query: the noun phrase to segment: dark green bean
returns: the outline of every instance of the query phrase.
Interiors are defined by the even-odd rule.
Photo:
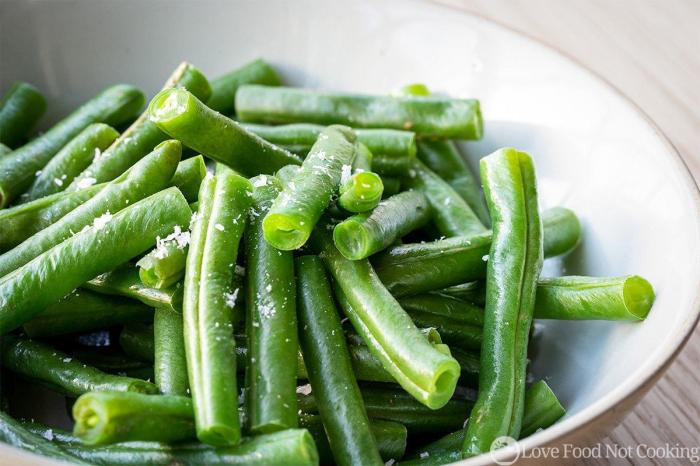
[[[429,343],[389,292],[382,284],[367,260],[352,261],[345,259],[335,247],[326,229],[326,225],[321,224],[312,237],[314,246],[324,260],[336,283],[336,295],[341,294],[341,305],[344,311],[373,354],[404,389],[422,403],[434,410],[442,406],[452,397],[460,371],[458,363],[451,357]]]
[[[2,143],[0,143],[0,157],[1,157],[8,154],[12,152],[12,149]]]
[[[105,390],[139,392],[144,393],[157,393],[158,389],[154,384],[138,379],[108,374],[89,366],[43,343],[27,339],[19,338],[7,335],[3,337],[2,350],[2,361],[5,368],[31,380],[38,382],[64,394],[71,396],[77,396],[90,391]]]
[[[96,368],[107,373],[132,377],[147,380],[154,380],[154,375],[153,364],[136,359],[127,355],[122,351],[114,347],[76,347],[70,351],[70,355],[74,357],[85,364]]]
[[[6,93],[0,101],[0,142],[14,148],[25,139],[45,112],[47,107],[46,99],[41,92],[31,84],[24,82],[16,82]]]
[[[537,283],[543,260],[542,224],[539,213],[535,172],[531,157],[526,153],[507,148],[495,152],[481,160],[481,176],[493,226],[493,240],[490,248],[487,269],[487,289],[478,397],[467,428],[461,454],[466,457],[473,456],[489,451],[494,440],[505,435],[515,438],[519,437],[523,416],[528,340],[533,314]]]
[[[101,217],[90,227],[76,234],[0,279],[0,334],[4,334],[26,323],[51,305],[57,302],[91,278],[114,268],[146,250],[155,243],[156,237],[172,230],[177,225],[184,225],[188,223],[191,212],[185,199],[177,188],[170,188],[140,201],[110,217]],[[135,236],[134,231],[140,232]]]
[[[150,152],[160,143],[168,139],[167,135],[148,119],[148,112],[144,111],[116,141],[96,160],[73,181],[68,189],[74,191],[92,183],[101,183],[110,181],[118,177]],[[199,98],[206,100],[211,93],[211,89],[205,76],[196,67],[186,62],[182,62],[165,82],[164,89],[175,87],[183,87]]]
[[[405,244],[392,247],[374,258],[373,263],[380,278],[387,288],[396,296],[404,296],[442,289],[447,287],[485,278],[486,274],[486,262],[488,258],[492,235],[487,233],[469,237],[457,237],[426,243]],[[544,234],[544,256],[549,257],[569,251],[578,244],[580,232],[578,219],[572,211],[562,208],[556,208],[545,211],[542,215]]]
[[[212,90],[211,95],[206,101],[208,107],[224,115],[231,115],[235,113],[235,109],[234,104],[236,91],[241,85],[248,84],[258,84],[272,86],[282,85],[281,80],[275,69],[269,64],[263,60],[259,58],[211,81],[211,86]]]
[[[93,391],[80,396],[74,405],[72,410],[75,423],[73,434],[87,445],[100,445],[132,441],[143,441],[176,442],[195,438],[195,426],[192,402],[188,397],[169,395],[149,395],[111,391]]]
[[[373,171],[384,177],[385,176],[406,177],[409,173],[413,165],[414,158],[388,156],[384,154],[378,153],[374,157],[372,163]]]
[[[5,157],[0,158],[0,208],[8,205],[31,185],[37,171],[42,169],[61,148],[91,123],[102,122],[113,126],[117,126],[133,117],[144,104],[144,96],[139,90],[131,86],[123,85],[117,85],[109,88],[79,108],[48,131]]]
[[[401,190],[401,181],[397,178],[382,176],[382,180],[384,188],[383,194],[383,198],[387,198],[394,195],[399,193]]]
[[[57,153],[36,176],[28,192],[22,196],[22,201],[30,201],[58,192],[65,190],[75,177],[91,164],[94,158],[102,156],[102,152],[113,143],[120,134],[110,126],[102,123],[95,123],[86,127]]]
[[[144,198],[166,187],[175,171],[181,155],[181,144],[177,141],[171,140],[162,143],[148,156],[135,165],[121,176],[108,184],[95,195],[56,221],[0,257],[0,277],[6,275],[80,231],[98,219],[107,218],[134,202]]]
[[[480,139],[483,132],[483,125],[478,101],[473,99],[453,99],[434,97],[393,97],[344,94],[286,87],[270,87],[255,85],[244,85],[237,90],[235,103],[238,116],[245,121],[280,123],[306,122],[322,124],[341,124],[363,128],[389,128],[412,131],[422,136],[442,138]]]
[[[348,259],[357,260],[366,258],[386,248],[405,235],[427,223],[431,216],[431,209],[425,196],[417,191],[408,191],[397,194],[383,201],[371,212],[357,214],[336,225],[333,231],[333,237],[336,248]]]
[[[217,445],[235,445],[240,439],[240,426],[237,408],[238,404],[235,356],[235,343],[232,331],[232,313],[238,292],[232,289],[239,243],[245,227],[247,212],[251,202],[252,187],[249,181],[220,164],[214,177],[205,178],[199,191],[199,209],[192,230],[192,236],[187,259],[184,290],[183,313],[185,345],[190,386],[196,419],[197,436],[201,442]]]
[[[59,302],[50,306],[33,319],[25,323],[23,327],[26,334],[32,338],[50,337],[71,334],[88,332],[128,323],[150,321],[153,317],[152,309],[137,301],[119,297],[106,296],[86,290],[78,289]]]
[[[296,260],[300,327],[300,341],[306,367],[317,404],[335,461],[339,465],[383,464],[370,428],[369,422],[358,386],[353,374],[349,355],[337,311],[334,304],[331,289],[319,258],[312,256],[305,256]]]
[[[154,334],[154,364],[155,382],[161,393],[168,395],[179,395],[184,396],[189,394],[187,366],[184,344],[182,315],[169,309],[155,309],[153,330]]]
[[[343,170],[350,170],[355,151],[355,135],[349,128],[335,125],[327,128],[322,132],[300,169],[291,181],[287,183],[272,205],[263,222],[265,240],[278,249],[285,250],[297,249],[305,244],[323,212],[329,204],[340,183]]]
[[[271,174],[285,165],[302,163],[300,158],[284,149],[274,145],[246,130],[238,123],[209,108],[191,93],[183,89],[166,89],[155,96],[149,105],[149,118],[163,131],[206,156],[224,164],[237,171],[248,176],[264,173]]]
[[[369,425],[382,461],[396,460],[402,458],[405,452],[407,441],[407,428],[398,422],[379,420],[370,420]],[[321,421],[321,417],[317,415],[304,415],[300,417],[300,425],[308,430],[313,437],[319,453],[320,464],[337,464],[334,460],[333,452],[328,439],[324,424]]]
[[[445,140],[446,141],[421,141],[418,145],[418,158],[431,170],[447,182],[466,202],[484,225],[490,225],[488,210],[482,195],[480,180],[474,174],[467,165],[454,142]]]
[[[149,323],[137,323],[124,326],[119,336],[119,343],[126,355],[142,361],[155,362],[155,349],[154,326]]]
[[[14,419],[4,412],[0,411],[0,441],[27,451],[63,462],[72,464],[83,465],[90,464],[80,460],[79,458],[68,453],[59,446],[54,444],[46,438],[49,434],[45,434],[33,432],[27,429],[19,422]],[[38,456],[35,461],[39,460]]]
[[[181,161],[176,170],[171,181],[172,185],[178,187],[188,201],[189,202],[196,202],[201,183],[207,173],[204,159],[202,155],[197,156]]]
[[[274,199],[281,190],[281,183],[273,176],[261,175],[250,180],[254,187],[252,207],[246,237],[246,323],[248,342],[248,356],[246,372],[246,396],[249,430],[254,435],[297,427],[296,391],[297,359],[298,346],[294,276],[294,260],[291,252],[277,250],[264,240],[262,221]]]

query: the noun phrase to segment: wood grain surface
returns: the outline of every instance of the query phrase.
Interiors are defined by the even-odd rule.
[[[438,2],[476,14],[523,33],[561,51],[604,78],[638,105],[663,131],[681,154],[696,180],[700,183],[700,0],[442,0]],[[641,445],[700,447],[700,327],[697,327],[688,343],[663,377],[619,426],[602,439],[602,443],[624,447]],[[616,458],[571,461],[565,464],[615,465],[692,464],[689,459],[653,459],[636,457],[631,460]],[[560,459],[556,464],[564,464]]]

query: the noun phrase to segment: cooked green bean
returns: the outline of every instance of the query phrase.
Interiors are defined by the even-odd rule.
[[[422,327],[435,327],[445,343],[453,347],[457,347],[469,350],[476,350],[480,349],[482,341],[483,313],[482,309],[457,299],[445,296],[427,294],[403,298],[398,301],[402,307],[411,317],[415,324]]]
[[[272,86],[277,86],[282,84],[281,80],[275,69],[269,64],[261,59],[257,59],[211,81],[211,86],[212,90],[211,95],[206,101],[208,107],[224,115],[230,115],[235,113],[235,109],[234,104],[236,91],[241,85],[248,84],[258,84]]]
[[[470,237],[457,237],[426,243],[405,244],[392,247],[377,256],[373,262],[377,273],[386,287],[396,296],[404,296],[442,289],[447,287],[485,278],[486,274],[486,267],[492,235],[488,232]],[[545,211],[542,215],[544,234],[544,256],[549,257],[567,252],[578,244],[580,232],[578,219],[572,211],[562,208],[556,208]]]
[[[296,176],[299,171],[301,167],[298,165],[286,165],[275,172],[275,177],[284,185],[288,184]]]
[[[201,442],[217,445],[234,445],[240,440],[240,426],[238,412],[235,348],[235,343],[232,331],[232,312],[237,294],[232,288],[239,243],[245,226],[252,190],[250,182],[219,164],[215,176],[205,178],[199,191],[199,209],[193,226],[185,277],[183,309],[184,333],[190,388],[194,406],[198,438]]]
[[[274,126],[270,126],[248,123],[244,123],[243,127],[270,142],[283,147],[291,152],[303,155],[307,154],[325,126],[307,123],[302,123]],[[372,153],[381,154],[394,158],[404,158],[409,159],[416,155],[416,143],[415,132],[387,129],[354,129],[358,142],[364,144]]]
[[[388,176],[405,177],[410,173],[415,157],[412,158],[388,156],[384,154],[379,153],[374,156],[372,164],[373,168],[373,171],[383,176]]]
[[[263,221],[263,228],[266,241],[278,249],[285,250],[297,249],[305,244],[319,219],[331,200],[341,181],[343,170],[350,170],[355,151],[355,135],[349,128],[335,125],[327,128],[320,134],[317,141],[304,161],[301,168],[291,181],[287,183],[282,191],[275,200]]]
[[[14,148],[24,140],[45,112],[47,107],[46,99],[41,92],[31,84],[24,82],[16,82],[6,93],[0,101],[0,142]]]
[[[487,269],[487,294],[484,320],[478,397],[466,430],[462,453],[464,457],[474,456],[488,451],[496,438],[506,435],[515,438],[519,437],[523,416],[528,340],[533,314],[537,283],[543,260],[542,224],[539,213],[535,172],[531,157],[526,153],[507,148],[497,151],[481,160],[481,176],[493,226],[493,240],[490,248]]]
[[[618,320],[639,321],[645,319],[652,306],[655,297],[653,289],[647,280],[636,275],[617,277],[591,277],[575,276],[548,278],[541,279],[538,283],[535,305],[535,318],[542,319],[602,320]]]
[[[425,196],[417,191],[408,191],[397,194],[383,201],[371,212],[357,214],[336,225],[333,231],[333,237],[336,248],[346,259],[357,260],[366,258],[386,248],[408,233],[426,224],[430,220],[431,209]]]
[[[167,135],[148,119],[148,112],[144,111],[121,135],[105,152],[77,177],[67,190],[76,190],[93,183],[103,183],[115,179],[149,153],[160,143],[168,139]],[[164,89],[175,87],[183,87],[199,98],[206,100],[211,93],[211,89],[205,76],[196,67],[186,62],[182,62],[165,82]]]
[[[237,171],[248,176],[264,173],[273,173],[285,165],[302,163],[300,158],[284,149],[274,145],[246,130],[237,122],[212,110],[194,95],[183,89],[166,89],[155,96],[149,105],[149,118],[163,131],[206,156],[224,164]]]
[[[89,366],[43,343],[7,335],[3,337],[2,350],[2,361],[5,368],[26,378],[40,383],[69,396],[78,396],[86,392],[101,390],[124,391],[147,393],[157,393],[158,389],[154,384],[138,379],[108,374]]]
[[[150,321],[153,317],[152,309],[135,300],[118,297],[106,296],[86,290],[78,289],[59,302],[47,308],[34,318],[24,324],[23,329],[28,336],[35,338],[49,337],[93,331],[113,326],[136,322]]]
[[[107,373],[121,375],[147,380],[154,380],[153,364],[141,360],[130,357],[120,350],[114,347],[109,346],[105,347],[88,347],[78,346],[70,351],[70,355],[85,364],[96,368]]]
[[[56,445],[46,438],[52,436],[44,432],[34,432],[30,430],[4,412],[0,411],[0,441],[27,451],[45,456],[69,464],[85,465],[89,464],[70,454],[63,450],[60,446]]]
[[[565,411],[545,381],[538,381],[527,389],[525,395],[523,425],[519,439],[525,438],[539,429],[547,428],[564,415]],[[461,429],[420,448],[406,461],[400,464],[416,466],[437,466],[461,460],[461,449],[465,436],[465,430]]]
[[[485,286],[485,281],[482,280],[478,281],[474,281],[452,286],[435,291],[435,293],[459,299],[483,308],[485,304],[485,297],[486,293]],[[543,218],[543,223],[545,223],[545,218]],[[546,211],[543,216],[546,217]],[[548,256],[545,252],[545,258]],[[547,230],[545,229],[545,235]]]
[[[38,172],[26,196],[22,196],[22,201],[30,201],[58,192],[65,190],[75,177],[91,164],[94,158],[102,156],[102,152],[113,143],[120,134],[110,126],[102,123],[94,123],[84,129],[59,151],[46,165],[43,169]]]
[[[178,187],[188,201],[189,202],[196,202],[201,183],[207,173],[204,159],[202,155],[197,156],[181,161],[176,170],[171,181],[172,185]]]
[[[154,326],[149,323],[137,323],[124,326],[119,336],[119,343],[125,354],[131,357],[143,361],[154,362],[155,358],[155,347]]]
[[[423,404],[434,409],[441,407],[452,397],[460,371],[459,365],[454,359],[429,343],[389,292],[382,284],[367,260],[352,261],[345,259],[335,247],[325,228],[322,224],[313,234],[313,244],[320,253],[336,282],[336,292],[340,291],[348,300],[340,303],[356,330],[363,338],[373,354],[402,387]]]
[[[85,446],[74,437],[52,428],[51,433],[63,449],[92,464],[108,466],[171,466],[175,464],[185,466],[312,466],[320,464],[314,440],[306,429],[291,429],[271,434],[245,438],[236,446],[215,448],[199,443],[181,443],[174,445],[152,442],[128,442],[102,446]],[[49,432],[44,429],[35,431],[40,434]]]
[[[2,143],[0,143],[0,157],[1,157],[8,154],[12,152],[12,149]]]
[[[311,385],[336,464],[345,465],[383,464],[372,433],[360,392],[353,374],[351,363],[339,317],[333,301],[331,289],[320,259],[313,256],[305,256],[296,260],[300,327],[300,342]]]
[[[45,133],[5,157],[0,158],[0,208],[5,207],[29,187],[34,180],[35,172],[42,169],[61,148],[91,123],[100,122],[115,126],[129,120],[143,106],[144,100],[143,94],[137,89],[131,86],[123,85],[116,85],[107,89],[72,113]]]
[[[352,174],[348,173],[347,169],[341,173],[341,178],[339,190],[339,196],[337,202],[340,207],[346,211],[355,213],[364,212],[374,209],[379,203],[382,197],[383,191],[383,183],[380,176],[371,171],[373,155],[364,144],[358,142],[356,153],[352,165]]]
[[[389,128],[414,131],[417,135],[441,138],[480,139],[483,132],[483,125],[478,100],[470,99],[453,99],[434,97],[397,97],[344,94],[285,87],[270,87],[255,85],[244,85],[237,90],[235,103],[238,116],[245,121],[276,123],[308,122],[322,124],[341,124],[363,128]]]
[[[177,188],[170,188],[140,201],[111,216],[98,217],[90,227],[76,234],[0,279],[0,334],[4,334],[26,323],[49,306],[57,302],[91,278],[114,268],[146,250],[153,245],[157,236],[166,234],[177,225],[187,225],[191,212],[186,201]],[[140,232],[135,236],[134,231]]]
[[[482,195],[480,181],[472,172],[459,152],[454,141],[444,141],[421,141],[418,145],[418,158],[431,170],[447,182],[467,203],[479,219],[485,225],[490,225],[488,210]]]
[[[273,176],[261,175],[251,179],[254,189],[249,226],[246,232],[246,330],[248,341],[248,358],[246,372],[246,396],[249,430],[254,435],[297,427],[296,391],[297,359],[298,346],[294,276],[294,262],[292,253],[288,251],[279,251],[265,241],[263,234],[263,219],[273,201],[281,190],[281,183]]]
[[[383,198],[387,198],[394,195],[399,193],[401,190],[401,181],[397,178],[382,176],[382,180],[384,188],[383,194]]]
[[[413,163],[409,176],[404,178],[408,187],[413,188],[423,193],[432,207],[433,221],[441,234],[448,237],[459,236],[469,236],[484,233],[486,229],[469,205],[449,184],[424,165],[420,160],[416,159]]]
[[[401,423],[407,427],[409,434],[418,434],[447,432],[463,426],[465,420],[468,416],[473,403],[467,400],[459,399],[451,399],[442,407],[438,409],[429,408],[418,402],[409,394],[402,390],[395,388],[373,387],[361,387],[361,393],[369,419],[379,419]],[[316,397],[317,393],[314,388],[309,395],[300,395],[298,402],[301,413],[314,414],[319,412],[319,403]]]
[[[156,309],[153,322],[154,344],[154,362],[155,382],[162,394],[184,396],[189,394],[188,374],[184,344],[182,315],[169,309]]]
[[[405,452],[407,441],[407,428],[398,422],[379,420],[370,420],[369,425],[372,435],[382,461],[396,460],[402,458]],[[300,425],[308,430],[314,439],[319,453],[320,464],[339,464],[334,461],[333,450],[329,442],[324,424],[321,421],[321,417],[317,415],[304,415],[300,417]]]
[[[181,144],[177,141],[171,140],[162,143],[150,154],[118,178],[107,185],[92,197],[50,225],[0,257],[0,276],[4,276],[65,240],[100,218],[108,218],[115,212],[166,187],[175,171],[181,155]]]
[[[149,395],[111,391],[93,391],[80,396],[74,405],[72,411],[75,422],[73,434],[87,445],[100,445],[132,441],[146,441],[175,442],[195,438],[195,427],[192,403],[189,397],[169,395]]]
[[[152,307],[159,308],[165,307],[179,312],[182,310],[183,288],[181,282],[165,289],[157,289],[146,286],[140,281],[138,270],[134,267],[130,265],[125,265],[115,269],[112,271],[98,276],[81,285],[83,287],[102,294],[122,296],[132,298]]]

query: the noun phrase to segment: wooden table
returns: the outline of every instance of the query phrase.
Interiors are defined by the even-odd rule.
[[[700,184],[700,1],[694,0],[442,0],[439,2],[465,10],[521,32],[561,51],[604,78],[643,109],[660,127],[679,151]],[[700,327],[697,327],[688,343],[666,374],[631,413],[601,442],[623,446],[678,444],[689,447],[700,447]],[[591,459],[580,461],[577,464],[689,464],[688,460],[669,460],[657,461],[635,458],[634,462],[617,459]]]

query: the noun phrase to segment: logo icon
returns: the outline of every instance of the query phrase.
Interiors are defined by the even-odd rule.
[[[500,436],[491,443],[490,450],[491,459],[497,464],[503,466],[511,465],[518,460],[521,454],[521,448],[519,443],[514,438],[507,436]]]

